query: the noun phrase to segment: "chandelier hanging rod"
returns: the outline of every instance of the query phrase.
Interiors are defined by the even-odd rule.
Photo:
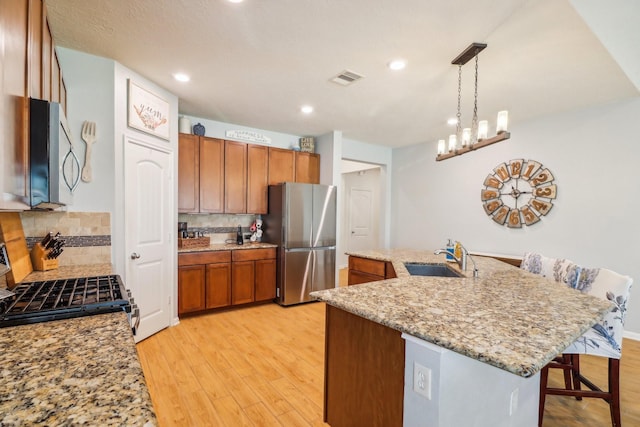
[[[453,60],[452,60],[451,64],[459,65],[463,65],[465,64],[479,54],[483,49],[487,47],[487,44],[483,43],[476,43],[474,42],[462,52]]]

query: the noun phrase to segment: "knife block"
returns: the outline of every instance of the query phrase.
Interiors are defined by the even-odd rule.
[[[41,271],[46,271],[56,269],[59,267],[58,259],[46,259],[49,251],[44,249],[40,243],[36,243],[33,247],[30,254],[33,267],[34,270]]]

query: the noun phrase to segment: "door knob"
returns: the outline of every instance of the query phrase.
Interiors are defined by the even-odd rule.
[[[138,259],[140,258],[140,254],[139,254],[135,252],[133,252],[130,257],[132,258],[130,259],[136,260],[134,259]]]

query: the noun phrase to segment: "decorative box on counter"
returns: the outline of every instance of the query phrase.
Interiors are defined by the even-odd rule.
[[[178,238],[178,248],[181,249],[199,248],[206,247],[210,246],[210,237],[206,236],[207,237],[183,238]]]

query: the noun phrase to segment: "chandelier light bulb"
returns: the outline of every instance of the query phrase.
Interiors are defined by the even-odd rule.
[[[457,143],[457,136],[454,134],[453,134],[449,136],[448,149],[449,152],[451,152],[455,151]]]
[[[445,140],[442,139],[438,141],[437,152],[438,156],[439,155],[445,154]]]
[[[503,133],[507,131],[508,123],[508,111],[500,111],[499,113],[498,111],[497,122],[496,133],[501,134],[499,133]]]
[[[464,128],[462,131],[462,148],[467,147],[470,145],[471,139],[471,129],[469,128]]]
[[[487,139],[488,135],[488,121],[486,120],[482,120],[478,122],[478,132],[477,137],[478,141],[482,140]]]

